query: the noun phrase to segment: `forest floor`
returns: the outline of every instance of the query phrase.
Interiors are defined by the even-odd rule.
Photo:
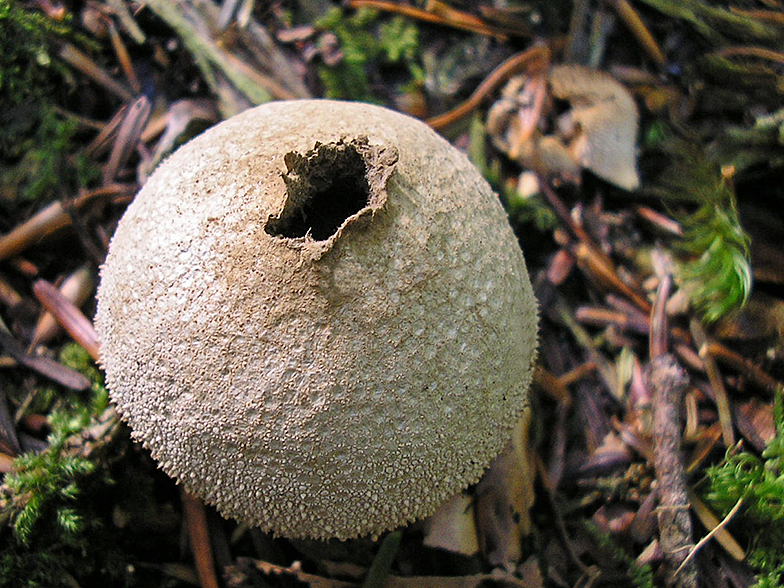
[[[104,0],[0,0],[0,472],[0,586],[85,587],[427,586],[433,588],[659,586],[735,588],[784,586],[784,214],[784,5],[778,0],[604,0],[417,2],[350,0],[340,6],[318,1]],[[421,118],[467,154],[499,194],[524,253],[540,309],[538,363],[530,396],[530,419],[481,481],[427,519],[374,540],[331,541],[287,540],[223,518],[164,475],[118,419],[98,365],[100,343],[92,327],[100,268],[120,216],[157,165],[178,146],[220,121],[269,100],[323,97],[371,102]]]

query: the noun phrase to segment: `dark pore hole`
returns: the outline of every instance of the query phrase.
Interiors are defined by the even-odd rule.
[[[287,188],[287,198],[282,212],[279,217],[271,217],[264,228],[269,235],[291,238],[300,238],[309,233],[314,240],[323,241],[333,235],[348,217],[358,212],[369,204],[370,192],[368,183],[366,162],[360,150],[362,144],[342,141],[336,143],[318,144],[305,154],[290,152],[283,158],[288,170],[284,177]]]

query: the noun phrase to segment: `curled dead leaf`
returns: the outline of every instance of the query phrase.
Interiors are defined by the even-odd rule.
[[[545,133],[531,123],[540,102],[535,98],[540,89],[534,80],[523,77],[512,78],[502,92],[502,97],[491,108],[488,118],[488,131],[496,146],[521,164],[545,175],[557,174],[576,181],[582,168],[589,170],[598,176],[624,189],[633,190],[639,186],[639,177],[636,164],[636,141],[638,126],[638,112],[633,97],[625,87],[608,74],[577,65],[560,65],[552,68],[547,76],[550,97],[567,103],[568,109],[554,121],[552,132]]]
[[[486,560],[494,567],[509,571],[513,571],[521,561],[523,554],[523,537],[531,532],[531,524],[530,511],[535,499],[533,486],[535,477],[533,462],[528,445],[531,414],[528,410],[517,422],[512,438],[506,448],[491,464],[476,489],[476,515],[480,549]]]
[[[464,492],[448,500],[440,506],[436,512],[424,521],[424,528],[425,534],[423,542],[425,546],[444,550],[469,556],[475,555],[479,550],[472,497]]]

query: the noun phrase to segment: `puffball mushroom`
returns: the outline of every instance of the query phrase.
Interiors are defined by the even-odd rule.
[[[119,223],[101,276],[96,322],[108,386],[120,413],[163,469],[223,514],[286,537],[327,539],[376,535],[432,513],[440,503],[475,481],[507,442],[525,403],[536,348],[537,312],[523,257],[497,197],[465,156],[421,122],[378,106],[323,100],[271,102],[226,120],[182,147],[155,171]]]

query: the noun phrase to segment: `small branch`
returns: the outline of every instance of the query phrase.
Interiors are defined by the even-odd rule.
[[[219,583],[216,575],[211,543],[207,526],[206,512],[203,503],[182,487],[181,492],[181,498],[186,526],[201,588],[219,588]]]
[[[476,89],[467,100],[451,110],[427,120],[427,124],[436,130],[440,130],[467,116],[481,105],[483,99],[511,77],[527,70],[538,70],[543,69],[549,64],[550,52],[549,48],[545,46],[535,46],[521,53],[514,55],[503,62],[490,73]]]
[[[644,23],[637,12],[627,0],[610,0],[610,4],[644,50],[657,66],[661,67],[665,64],[666,59],[661,49]]]
[[[774,62],[780,64],[784,64],[784,54],[763,47],[751,46],[734,46],[721,49],[715,52],[716,55],[726,58],[739,57],[753,57]]]
[[[752,361],[732,351],[719,343],[715,342],[709,341],[706,348],[706,354],[722,362],[739,371],[751,380],[774,395],[784,384],[774,378],[767,373],[760,367]]]
[[[692,320],[690,327],[692,335],[699,350],[699,355],[703,362],[710,383],[715,395],[715,400],[722,429],[723,440],[726,447],[732,447],[735,443],[735,438],[732,420],[731,408],[729,398],[716,362],[709,352],[709,342],[705,331],[697,320]]]
[[[133,92],[123,84],[117,81],[85,54],[72,45],[66,44],[60,50],[59,57],[64,61],[94,81],[112,94],[124,101],[129,101],[133,99]]]
[[[647,384],[653,395],[654,465],[659,486],[657,490],[659,498],[658,515],[660,542],[668,570],[667,585],[679,588],[697,588],[697,570],[692,561],[684,563],[689,549],[693,546],[691,521],[689,511],[690,504],[687,491],[685,470],[681,457],[681,409],[682,395],[688,383],[687,375],[671,354],[663,354],[651,360],[646,375]],[[674,571],[682,567],[681,573],[676,576]]]
[[[69,210],[79,210],[94,199],[115,197],[125,194],[132,195],[136,190],[136,186],[132,184],[112,184],[87,192],[71,200],[54,202],[8,233],[0,237],[0,261],[16,255],[59,230],[72,225],[72,220]]]
[[[430,23],[464,30],[488,36],[503,36],[497,31],[488,26],[480,19],[468,13],[456,10],[450,10],[447,16],[431,11],[422,9],[407,5],[385,0],[350,0],[345,4],[350,9],[369,8],[398,14]]]
[[[92,324],[74,304],[54,286],[45,280],[39,279],[34,285],[33,289],[36,297],[45,309],[53,315],[57,321],[75,341],[85,348],[93,359],[98,361],[100,344]]]

